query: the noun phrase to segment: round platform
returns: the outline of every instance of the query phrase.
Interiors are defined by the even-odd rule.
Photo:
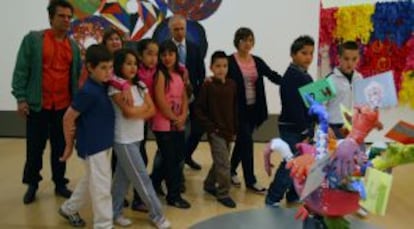
[[[249,229],[282,229],[286,228],[293,229],[302,229],[302,222],[294,219],[295,209],[277,208],[264,208],[262,209],[256,209],[226,214],[214,217],[193,225],[190,229],[213,229],[226,228]],[[348,220],[351,222],[350,228],[367,229],[379,229],[377,227],[356,219],[349,218]]]

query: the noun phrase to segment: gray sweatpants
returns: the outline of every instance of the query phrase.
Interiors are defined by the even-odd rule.
[[[122,214],[124,198],[127,192],[130,181],[134,188],[138,193],[145,205],[148,207],[151,220],[158,223],[164,216],[161,204],[155,192],[139,150],[140,150],[140,142],[136,142],[129,144],[121,144],[114,142],[114,149],[118,159],[112,185],[112,191],[113,207],[114,219],[115,219]]]

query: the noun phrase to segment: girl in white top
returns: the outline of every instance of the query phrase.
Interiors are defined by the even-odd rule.
[[[127,219],[122,215],[123,205],[123,201],[128,189],[129,183],[131,182],[147,207],[148,207],[151,221],[159,228],[170,228],[170,223],[164,216],[160,202],[153,188],[152,183],[149,177],[144,163],[140,153],[140,143],[143,139],[144,133],[144,120],[153,116],[155,112],[155,108],[147,89],[143,83],[138,80],[137,73],[138,59],[136,53],[130,49],[122,49],[114,53],[114,73],[119,77],[123,78],[131,84],[130,91],[133,98],[133,106],[129,106],[124,102],[120,91],[112,87],[109,88],[109,94],[112,98],[115,110],[115,131],[114,148],[118,159],[114,176],[112,189],[113,201],[113,210],[115,223],[121,226],[128,226],[132,224],[131,220]]]

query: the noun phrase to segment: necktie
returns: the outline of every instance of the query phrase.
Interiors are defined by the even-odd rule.
[[[179,61],[180,63],[185,66],[186,60],[186,51],[184,45],[180,43],[179,45],[178,43],[178,47]]]

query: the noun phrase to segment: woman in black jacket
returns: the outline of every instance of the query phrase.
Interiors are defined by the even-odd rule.
[[[281,75],[271,69],[260,57],[252,55],[250,52],[254,45],[254,35],[251,29],[242,27],[237,30],[234,38],[234,42],[237,52],[229,57],[229,69],[228,74],[237,84],[238,113],[239,117],[238,132],[236,141],[231,160],[232,183],[237,186],[242,185],[237,176],[236,170],[241,160],[245,183],[247,188],[257,193],[263,193],[267,190],[257,183],[254,173],[253,141],[252,137],[254,129],[259,127],[268,117],[268,113],[263,76],[266,76],[272,83],[280,85]]]

